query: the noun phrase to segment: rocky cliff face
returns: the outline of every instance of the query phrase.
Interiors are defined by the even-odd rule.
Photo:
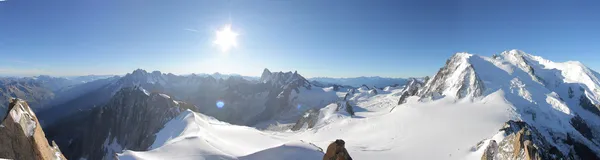
[[[124,149],[146,151],[154,141],[155,135],[164,125],[168,121],[186,109],[195,109],[195,107],[182,102],[174,101],[170,96],[160,93],[155,92],[151,93],[140,87],[122,88],[107,104],[92,110],[88,119],[82,119],[84,125],[76,125],[62,124],[70,127],[79,126],[78,132],[74,133],[65,132],[60,129],[53,129],[56,140],[60,146],[69,149],[64,149],[69,158],[106,159],[110,159],[114,158],[115,153],[119,153]]]
[[[563,159],[590,160],[593,159],[600,159],[592,150],[579,142],[576,141],[568,134],[562,138],[557,138],[552,141],[547,141],[538,129],[522,121],[512,121],[512,120],[505,123],[501,130],[505,137],[502,141],[498,142],[491,140],[485,150],[481,160],[503,160],[507,159],[522,160]],[[566,146],[572,148],[565,154],[562,153],[557,146]]]
[[[29,107],[29,106],[25,101],[18,99],[12,99],[7,112],[1,113],[5,115],[0,126],[0,158],[24,160],[56,160],[65,159],[57,146],[53,142],[53,146],[49,145],[41,126],[40,126],[36,116]]]
[[[406,98],[417,95],[418,91],[423,87],[423,82],[420,81],[414,78],[410,78],[402,91],[402,93],[398,102],[399,105],[404,103],[406,102]]]

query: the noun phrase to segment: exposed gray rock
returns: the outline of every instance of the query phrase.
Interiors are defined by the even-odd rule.
[[[582,107],[587,110],[599,116],[600,116],[600,107],[599,105],[595,105],[589,100],[585,94],[582,94],[580,97],[579,102]]]
[[[496,156],[499,149],[498,146],[497,142],[495,140],[491,140],[489,143],[488,147],[485,150],[483,155],[481,159],[484,160],[493,160]]]
[[[588,160],[589,159],[600,159],[592,150],[582,143],[574,139],[569,133],[564,137],[560,135],[549,135],[553,137],[544,137],[542,133],[535,128],[522,121],[515,121],[511,120],[505,123],[504,127],[499,130],[503,131],[506,137],[500,142],[498,144],[494,141],[490,142],[483,154],[481,160],[492,160],[517,159],[522,160],[561,159]],[[557,146],[567,146],[572,149],[568,151],[560,151]]]
[[[369,93],[370,94],[375,95],[379,94],[378,93],[376,88],[374,88],[368,91]]]
[[[305,126],[307,127],[305,128],[310,128],[314,127],[314,126],[318,120],[319,114],[319,110],[315,108],[314,108],[306,111],[303,116],[299,119],[298,120],[291,129],[292,131],[296,131],[301,129]]]
[[[25,101],[17,99],[11,99],[6,116],[2,119],[2,123],[0,125],[0,158],[7,159],[30,160],[52,160],[65,159],[60,151],[54,142],[52,147],[48,142],[36,116]]]
[[[418,91],[422,88],[423,84],[423,83],[414,78],[410,78],[404,88],[398,102],[398,105],[402,104],[406,102],[406,98],[417,95]]]

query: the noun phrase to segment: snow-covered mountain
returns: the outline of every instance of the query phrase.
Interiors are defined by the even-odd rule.
[[[432,79],[412,80],[403,88],[386,87],[382,90],[365,86],[342,93],[343,97],[325,107],[304,112],[298,131],[290,131],[293,127],[285,127],[288,131],[259,130],[225,123],[201,114],[189,111],[170,121],[160,133],[161,141],[157,141],[148,152],[126,151],[118,156],[124,159],[260,159],[265,157],[247,158],[265,152],[278,159],[316,159],[323,155],[310,148],[311,144],[323,148],[336,139],[344,139],[349,153],[356,159],[600,159],[599,134],[600,115],[598,94],[599,74],[578,62],[554,62],[516,50],[512,50],[490,57],[486,57],[465,53],[458,53],[451,57]],[[302,146],[283,153],[269,152],[287,146]],[[286,155],[295,151],[309,156]],[[348,107],[352,108],[353,115],[348,111]]]
[[[112,77],[53,90],[49,81],[55,79],[46,77],[6,79],[1,80],[3,96],[20,96],[34,100],[51,95],[48,99],[56,103],[39,114],[41,124],[48,124],[44,127],[49,140],[55,140],[67,158],[113,159],[117,156],[122,159],[319,159],[327,145],[338,138],[346,141],[346,148],[353,158],[360,159],[600,159],[600,74],[575,61],[557,63],[517,50],[512,50],[488,57],[459,52],[450,58],[432,78],[408,78],[405,83],[386,86],[363,84],[352,87],[306,79],[297,72],[272,72],[265,68],[260,78],[248,79],[241,76],[205,75],[175,75],[157,71],[149,72],[139,69],[121,77]]]
[[[195,106],[174,100],[169,96],[165,94],[147,91],[141,87],[133,87],[129,88],[123,88],[114,95],[109,102],[90,111],[88,115],[77,119],[71,119],[71,121],[62,122],[61,126],[48,129],[48,133],[51,133],[52,138],[61,146],[67,148],[65,154],[71,158],[102,159],[112,159],[115,152],[121,152],[124,148],[136,150],[145,150],[154,142],[154,134],[162,128],[165,123],[187,109],[195,109]],[[72,132],[74,127],[78,132]]]
[[[91,134],[88,128],[93,120],[87,117],[96,117],[98,111],[104,113],[103,108],[117,97],[129,97],[130,95],[116,94],[127,88],[139,87],[150,93],[164,93],[174,100],[188,102],[195,105],[194,109],[219,120],[234,124],[252,126],[260,128],[266,128],[282,123],[291,124],[299,118],[305,110],[324,107],[328,104],[336,101],[339,97],[338,93],[331,87],[327,88],[315,87],[297,72],[271,72],[266,69],[259,81],[250,81],[238,76],[231,76],[226,79],[216,79],[211,76],[197,76],[193,75],[183,76],[162,73],[158,71],[150,72],[138,69],[99,88],[84,95],[62,104],[43,114],[49,129],[48,134],[51,140],[56,140],[59,145],[68,147],[62,150],[68,158],[90,157],[95,159],[104,158],[108,155],[106,147],[95,145],[87,147],[80,144],[98,144],[94,141],[89,141],[100,135],[107,135],[111,128],[124,127],[114,123],[106,124],[106,130],[96,130]],[[144,150],[146,146],[138,144],[134,147],[125,145],[133,142],[119,139],[117,143],[123,148]],[[107,117],[128,120],[129,113],[111,113],[102,117]],[[161,123],[146,124],[142,123],[127,123],[123,122],[119,124],[146,126],[150,125],[158,128],[163,127]],[[120,152],[119,147],[112,149],[111,153]],[[138,112],[146,112],[144,107],[139,107]],[[77,135],[92,135],[85,138]],[[117,108],[123,106],[113,105]],[[103,119],[97,122],[102,123]],[[219,102],[221,106],[216,105]]]

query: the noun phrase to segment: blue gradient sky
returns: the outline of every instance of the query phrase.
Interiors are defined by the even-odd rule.
[[[194,73],[238,73],[244,75],[260,75],[263,68],[278,71],[296,70],[307,77],[323,76],[336,77],[372,76],[401,77],[433,75],[453,53],[463,51],[483,55],[489,55],[516,48],[555,61],[578,60],[595,70],[600,70],[600,2],[559,3],[536,1],[519,2],[445,1],[352,1],[316,0],[224,1],[183,0],[177,1],[155,0],[60,0],[46,1],[24,0],[6,0],[0,2],[0,75],[29,75],[44,74],[57,75],[124,74],[138,68],[181,74]],[[239,33],[238,42],[239,46],[227,54],[221,54],[219,48],[212,44],[217,29],[231,22],[233,30]]]

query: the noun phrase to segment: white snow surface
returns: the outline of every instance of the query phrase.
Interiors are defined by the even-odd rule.
[[[504,138],[503,133],[498,131],[507,120],[522,120],[535,127],[547,138],[551,138],[550,133],[557,135],[564,135],[577,132],[569,122],[573,116],[578,115],[591,122],[600,122],[600,118],[579,106],[579,96],[588,97],[594,105],[599,103],[600,91],[598,73],[577,62],[557,63],[516,50],[504,52],[496,58],[485,57],[466,53],[459,53],[454,56],[457,63],[452,73],[448,73],[442,84],[435,84],[444,87],[439,93],[433,93],[438,97],[430,101],[423,101],[415,96],[408,98],[406,103],[397,105],[402,89],[387,88],[383,90],[378,90],[378,95],[370,94],[368,89],[361,87],[348,99],[355,112],[355,116],[350,116],[342,110],[337,110],[337,103],[330,104],[320,109],[319,119],[314,128],[297,131],[261,131],[250,127],[231,125],[200,114],[189,111],[172,120],[157,135],[157,140],[150,150],[145,152],[127,151],[119,155],[123,159],[267,159],[272,156],[278,159],[318,159],[322,154],[310,145],[311,143],[323,149],[335,139],[343,139],[350,154],[354,159],[480,159],[483,151],[491,139],[499,142]],[[462,100],[455,96],[464,85],[470,91],[482,89],[481,97],[467,92]],[[484,88],[472,88],[475,80],[480,80]],[[556,144],[560,151],[567,152],[569,148]],[[479,142],[483,142],[483,146],[476,150],[471,149]],[[597,146],[587,145],[593,150],[600,150]],[[583,144],[592,144],[584,138],[578,138],[584,140]],[[571,97],[568,89],[575,90]],[[328,90],[318,90],[313,92],[328,92]],[[300,101],[310,101],[309,97]],[[311,103],[321,105],[319,101]],[[431,80],[427,85],[433,85]]]
[[[478,102],[456,102],[450,98],[426,103],[418,102],[415,97],[409,98],[408,102],[400,106],[395,107],[399,96],[393,93],[401,90],[393,90],[388,94],[379,94],[368,98],[362,97],[352,101],[355,105],[356,115],[352,117],[347,115],[344,111],[335,111],[336,104],[331,104],[321,110],[320,120],[315,128],[293,132],[289,131],[282,132],[262,131],[249,127],[232,125],[198,113],[187,111],[169,122],[157,135],[157,139],[148,152],[126,151],[118,156],[122,159],[236,159],[319,159],[324,155],[309,143],[313,143],[324,150],[334,139],[344,139],[348,150],[351,156],[356,159],[462,159],[470,153],[469,149],[476,143],[496,133],[501,124],[510,118],[508,113],[511,107],[502,98],[503,92],[495,93]],[[356,93],[356,95],[366,96],[368,93]]]
[[[166,95],[167,94],[160,93],[159,95],[167,99],[170,99],[170,96]]]
[[[35,117],[34,111],[33,113],[30,108],[22,105],[23,102],[20,100],[18,100],[17,104],[13,110],[11,110],[9,114],[12,118],[14,122],[22,125],[23,127],[23,132],[30,137],[35,133],[35,128],[36,130],[37,125],[36,121],[32,118]]]

